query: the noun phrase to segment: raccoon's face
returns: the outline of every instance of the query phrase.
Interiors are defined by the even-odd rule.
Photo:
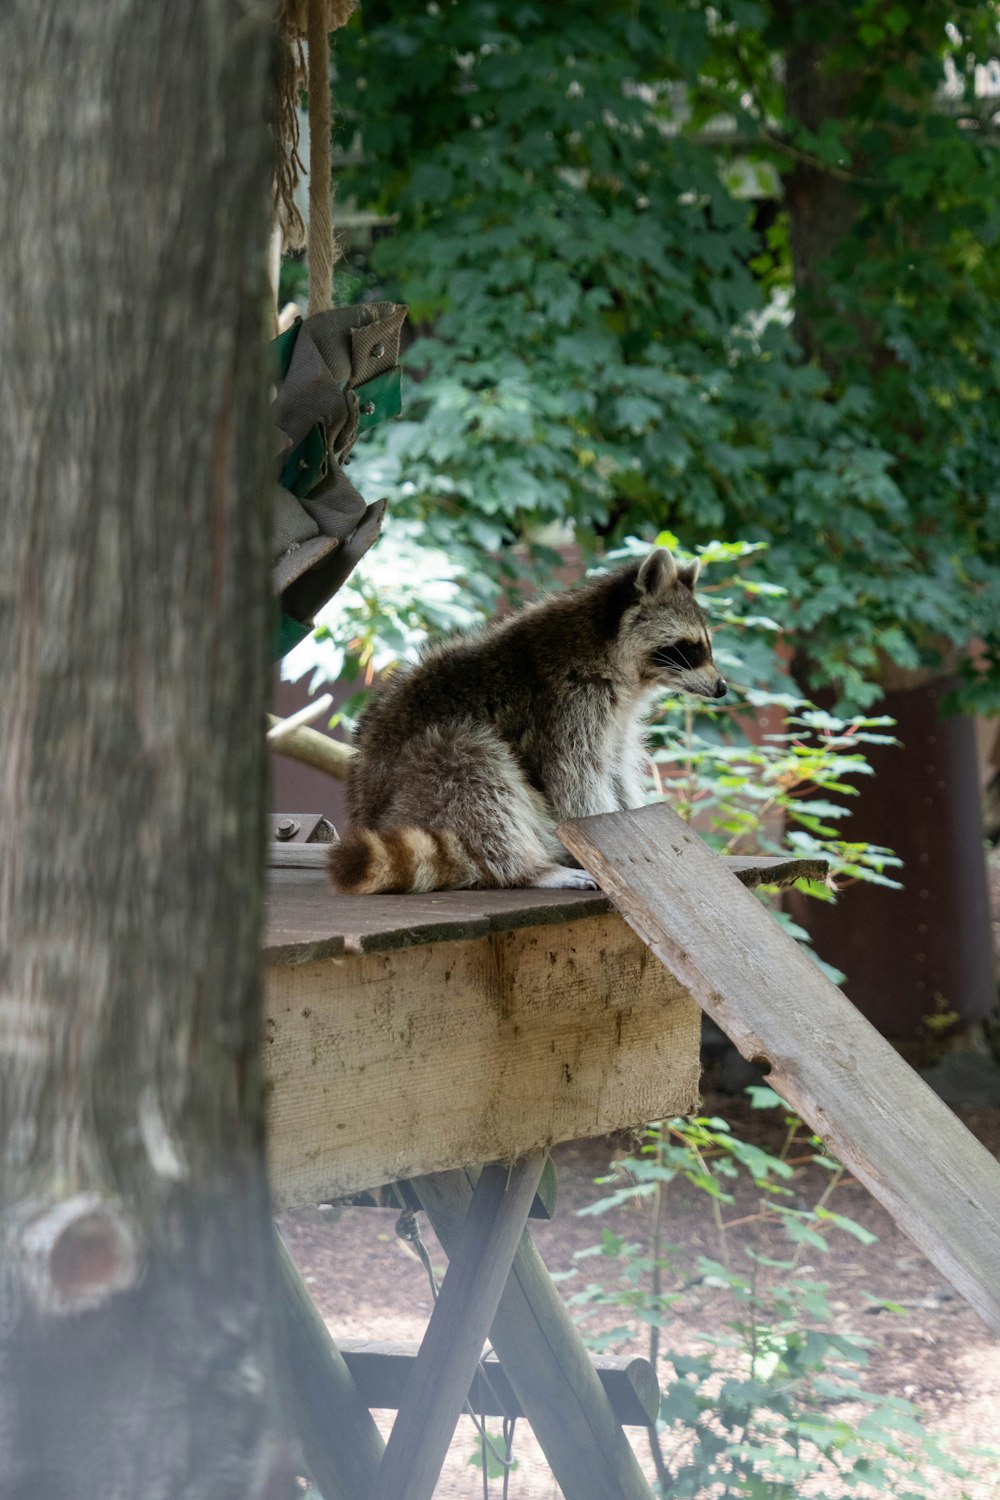
[[[727,685],[714,664],[711,641],[704,614],[695,601],[693,592],[699,569],[698,561],[680,566],[666,549],[656,549],[641,563],[636,580],[637,605],[623,618],[623,643],[643,686],[657,686],[710,698],[720,698],[727,693]]]

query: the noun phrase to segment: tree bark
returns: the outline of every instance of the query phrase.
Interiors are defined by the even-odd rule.
[[[902,859],[903,891],[863,887],[829,907],[790,894],[788,904],[814,939],[819,954],[847,972],[846,991],[868,1018],[892,1039],[910,1041],[944,1011],[966,1025],[979,1021],[992,1008],[995,989],[975,757],[970,722],[957,718],[939,725],[940,701],[956,684],[951,677],[957,653],[942,637],[925,637],[924,644],[941,657],[941,667],[907,675],[884,657],[880,679],[887,695],[867,711],[898,717],[901,746],[872,754],[876,778],[859,789],[844,835],[890,846]],[[841,239],[856,229],[864,206],[866,161],[852,157],[849,176],[802,160],[785,177],[795,289],[795,336],[801,348],[835,383],[843,377],[845,362],[864,369],[873,385],[896,359],[881,333],[880,308],[838,310],[829,262]],[[854,71],[831,65],[831,58],[849,39],[858,17],[831,0],[810,10],[808,36],[801,25],[801,9],[788,0],[776,0],[775,14],[793,38],[785,52],[786,109],[790,120],[816,135],[829,120],[845,126],[848,139],[860,81]],[[929,52],[944,20],[926,14],[910,43],[914,51],[914,78],[924,44]],[[807,640],[797,664],[805,692],[831,709],[834,699],[810,680]],[[874,261],[887,254],[874,226],[865,240],[864,255]],[[898,444],[919,447],[924,434],[912,423],[899,432]],[[934,915],[941,927],[938,941],[928,923]],[[893,951],[886,950],[886,931],[893,933]]]
[[[802,158],[783,175],[784,191],[788,213],[794,287],[794,325],[796,340],[808,359],[813,360],[833,378],[839,374],[839,361],[817,328],[817,322],[831,311],[825,265],[840,238],[852,230],[861,206],[852,182]],[[785,87],[788,118],[815,134],[827,120],[844,121],[857,83],[851,74],[842,71],[831,74],[824,69],[827,48],[812,37],[800,37],[788,46],[785,56]],[[780,5],[775,9],[787,16],[788,6]],[[870,340],[871,330],[857,330]]]
[[[292,1492],[288,1462],[274,1412],[266,1280],[272,1273],[258,1045],[268,587],[265,333],[271,12],[260,0],[8,0],[0,10],[0,441],[4,457],[0,519],[0,1413],[0,1491],[6,1500],[273,1500]]]

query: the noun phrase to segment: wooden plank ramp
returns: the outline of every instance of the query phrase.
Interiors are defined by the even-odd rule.
[[[666,803],[647,808],[568,822],[558,830],[563,843],[598,881],[630,925],[670,973],[726,1033],[745,1057],[768,1064],[768,1081],[871,1192],[992,1329],[1000,1332],[1000,1165],[761,905]]]

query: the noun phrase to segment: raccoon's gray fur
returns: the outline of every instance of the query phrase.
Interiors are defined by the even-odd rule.
[[[431,647],[417,665],[396,671],[382,684],[360,722],[349,790],[354,824],[331,850],[329,871],[335,887],[346,892],[427,891],[440,888],[553,886],[595,888],[592,878],[575,868],[553,830],[565,819],[642,805],[642,719],[653,698],[669,688],[708,697],[723,697],[727,687],[715,666],[705,619],[693,595],[698,563],[678,567],[670,553],[659,548],[643,559],[532,605],[476,634],[453,638]]]

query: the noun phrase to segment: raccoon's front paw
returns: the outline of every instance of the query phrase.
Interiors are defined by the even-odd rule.
[[[584,870],[558,866],[554,866],[540,872],[532,883],[535,888],[559,888],[583,890],[599,890],[596,880]]]

